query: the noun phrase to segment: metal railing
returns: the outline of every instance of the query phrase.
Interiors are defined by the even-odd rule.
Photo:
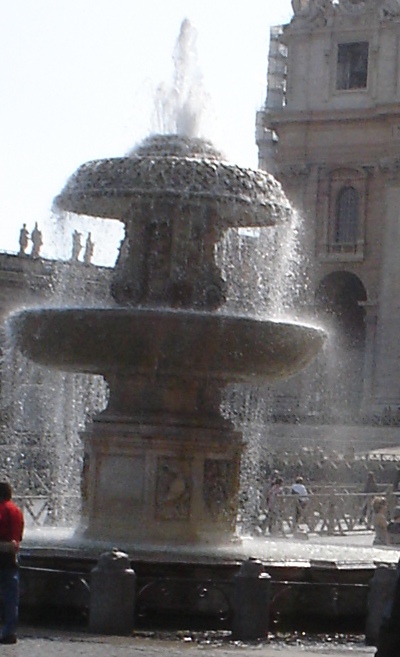
[[[335,492],[323,493],[314,493],[309,496],[305,505],[300,507],[298,497],[292,494],[282,494],[277,497],[274,518],[273,531],[292,533],[300,528],[308,533],[332,535],[340,535],[356,531],[364,531],[372,529],[372,514],[371,505],[375,494],[368,494],[344,491],[339,493],[336,488]],[[17,495],[13,498],[23,511],[26,527],[65,527],[77,525],[80,516],[81,508],[80,496],[76,495]],[[400,495],[387,490],[384,493],[388,501],[389,514],[400,501]],[[267,513],[261,511],[260,515],[262,519],[260,525],[263,532],[268,533],[269,520]]]
[[[310,494],[304,504],[300,504],[298,496],[291,494],[282,494],[277,496],[272,523],[268,518],[268,513],[260,514],[266,518],[261,526],[262,532],[294,533],[300,529],[308,533],[335,535],[343,535],[350,532],[372,530],[372,501],[377,494],[369,494],[353,492],[336,492]],[[388,502],[389,515],[399,501],[399,494],[395,494],[387,489],[384,494]],[[382,495],[381,491],[378,495]]]
[[[26,527],[45,527],[68,526],[73,526],[77,524],[81,510],[81,503],[80,496],[76,495],[67,495],[43,494],[41,495],[14,495],[14,501],[20,507],[23,512]]]

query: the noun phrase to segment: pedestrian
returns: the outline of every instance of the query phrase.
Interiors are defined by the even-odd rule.
[[[282,493],[283,479],[279,476],[274,479],[272,484],[268,492],[266,502],[268,522],[268,527],[270,534],[276,534],[281,523],[281,516],[279,506],[279,501],[278,496]]]
[[[23,535],[24,523],[22,511],[12,500],[12,488],[8,482],[2,481],[0,485],[0,592],[2,597],[4,614],[4,623],[0,639],[0,644],[15,644],[17,640],[16,630],[17,631],[19,607],[19,575],[17,554],[19,549],[19,545]]]
[[[395,507],[393,514],[393,518],[388,524],[387,529],[389,536],[390,544],[400,544],[400,507]]]
[[[395,493],[399,493],[400,491],[400,468],[396,468],[393,481],[393,492]]]
[[[387,526],[388,526],[387,519],[387,502],[385,498],[379,496],[374,498],[372,503],[373,517],[373,521],[375,532],[375,537],[373,543],[376,546],[389,545],[389,536]]]
[[[363,491],[364,495],[369,495],[365,500],[360,516],[360,523],[366,522],[368,529],[371,525],[372,517],[372,504],[371,506],[372,495],[378,493],[378,485],[376,481],[374,471],[369,471],[367,477]]]
[[[308,501],[308,491],[306,487],[302,476],[298,476],[295,481],[291,488],[291,493],[297,496],[295,512],[295,516],[294,529],[296,529],[303,515],[307,505]]]

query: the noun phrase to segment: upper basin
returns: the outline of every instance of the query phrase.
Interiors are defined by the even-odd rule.
[[[157,199],[162,199],[164,203],[217,208],[218,221],[224,228],[244,226],[269,226],[288,219],[291,213],[291,207],[279,183],[268,172],[240,167],[224,160],[219,152],[208,141],[174,135],[153,135],[132,151],[128,156],[91,161],[82,165],[68,181],[64,188],[54,201],[55,208],[75,213],[105,218],[113,218],[128,223],[141,207]],[[154,213],[149,213],[148,219],[155,220]]]
[[[44,308],[27,310],[14,314],[10,320],[14,339],[24,355],[39,364],[64,370],[107,375],[107,373],[180,375],[184,372],[194,376],[222,379],[228,381],[249,381],[258,379],[286,377],[302,369],[317,355],[323,344],[326,334],[320,329],[309,326],[255,318],[203,312],[163,309],[135,308],[70,308],[66,309]]]

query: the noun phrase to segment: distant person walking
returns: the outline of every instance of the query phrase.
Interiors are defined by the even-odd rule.
[[[376,481],[374,472],[370,471],[367,476],[366,482],[364,487],[363,492],[366,496],[367,493],[369,497],[365,499],[361,513],[360,518],[360,523],[366,523],[368,528],[371,526],[372,518],[372,494],[376,495],[378,491],[378,485]]]
[[[387,528],[389,536],[389,541],[391,545],[400,545],[400,507],[396,507],[393,513],[393,517],[391,521],[389,521]]]
[[[9,482],[0,482],[0,592],[2,597],[4,614],[4,623],[0,639],[0,644],[15,644],[17,640],[16,630],[17,631],[19,608],[19,574],[17,556],[19,545],[23,535],[24,523],[22,512],[12,500],[12,490]]]
[[[270,534],[276,534],[282,525],[278,496],[282,493],[283,480],[281,477],[277,476],[272,482],[271,486],[267,494],[266,506],[268,517],[268,527]]]
[[[291,488],[291,493],[297,496],[295,512],[294,529],[296,529],[302,518],[308,502],[308,491],[304,483],[303,477],[298,476],[295,481]]]
[[[374,546],[378,546],[389,545],[389,540],[387,516],[387,502],[385,498],[379,496],[374,498],[372,504],[373,518],[373,522],[375,533],[375,537],[373,543]]]
[[[400,468],[397,468],[395,472],[393,483],[393,492],[396,493],[400,492]]]

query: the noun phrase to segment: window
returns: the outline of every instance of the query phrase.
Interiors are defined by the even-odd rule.
[[[317,225],[317,249],[319,256],[323,259],[342,261],[362,261],[364,257],[364,245],[366,226],[366,216],[368,193],[368,185],[369,171],[363,168],[347,168],[342,167],[330,170],[321,168],[318,189],[317,213],[320,218]]]
[[[337,89],[341,90],[362,89],[367,87],[368,69],[368,56],[369,46],[368,42],[359,42],[355,43],[343,43],[338,45],[337,76]]]
[[[340,189],[336,199],[334,242],[337,244],[355,244],[357,241],[359,209],[359,193],[353,186],[347,186]]]

